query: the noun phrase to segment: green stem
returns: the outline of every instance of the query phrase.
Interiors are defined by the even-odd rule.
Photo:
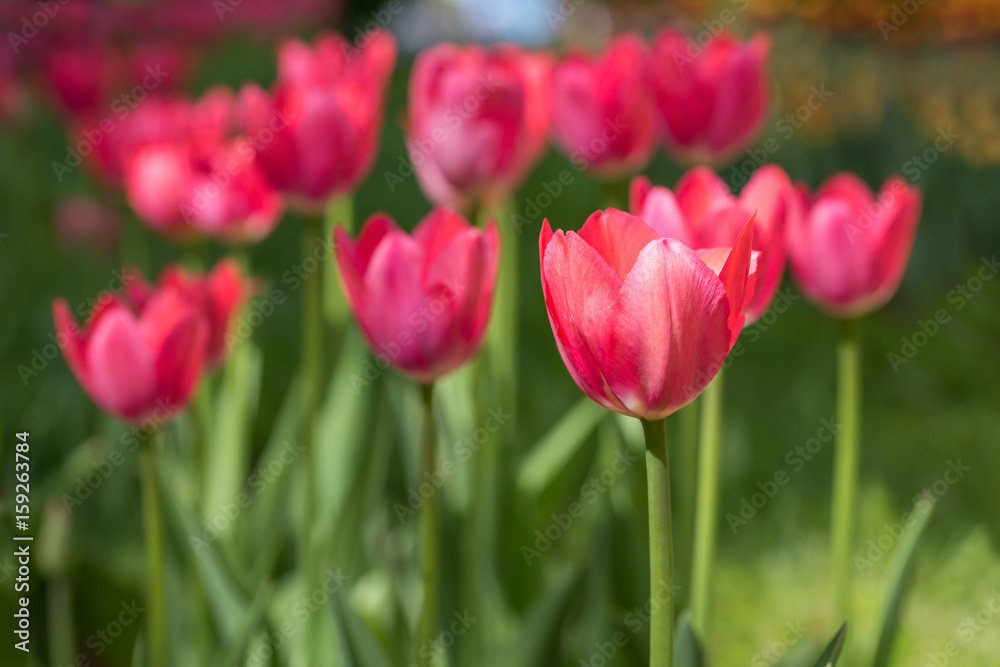
[[[677,496],[682,508],[696,508],[697,451],[701,400],[696,400],[678,412],[676,420],[679,426],[676,446],[673,451],[674,468],[680,470],[680,474],[675,475]],[[678,607],[690,606],[690,592],[692,577],[692,560],[694,540],[694,511],[684,511],[679,516],[675,525],[675,564],[681,589],[678,594]]]
[[[701,399],[701,416],[700,437],[697,455],[697,499],[695,507],[695,529],[692,562],[692,580],[691,607],[693,628],[703,641],[707,641],[707,626],[710,602],[710,584],[715,555],[715,546],[717,534],[716,518],[718,514],[720,439],[723,397],[723,372],[721,369],[703,393]]]
[[[150,658],[149,663],[150,667],[167,667],[167,643],[164,583],[164,550],[162,517],[155,460],[158,437],[155,431],[143,438],[141,450],[141,474],[143,505],[143,519],[147,564],[148,654]]]
[[[415,651],[418,664],[425,665],[433,665],[433,657],[424,657],[428,652],[420,649],[431,646],[437,629],[437,605],[440,571],[440,509],[437,497],[433,495],[426,499],[420,513],[420,566],[423,589],[422,607]],[[424,421],[421,453],[420,480],[431,479],[435,473],[437,439],[433,411],[433,382],[422,386],[422,393],[424,409]]]
[[[300,562],[308,595],[317,588],[316,578],[319,569],[316,565],[314,530],[316,522],[316,457],[314,437],[320,402],[323,361],[322,356],[323,319],[322,276],[320,272],[314,272],[304,279],[302,302],[302,355],[304,386],[304,409],[302,426],[305,508],[300,548]],[[302,244],[303,259],[316,257],[316,245],[322,234],[323,220],[321,216],[306,216],[304,220]],[[312,654],[318,645],[320,614],[312,614],[309,620],[307,644],[310,664],[317,664],[318,656]]]
[[[324,302],[324,314],[329,325],[338,335],[347,317],[348,311],[347,303],[339,283],[336,260],[332,257],[325,262],[323,271],[325,287]],[[323,243],[332,243],[334,228],[340,225],[350,234],[353,230],[353,198],[349,195],[345,195],[330,202],[326,209],[323,231]],[[339,341],[334,341],[334,348],[339,350]],[[334,252],[331,245],[330,252]]]
[[[649,510],[650,592],[650,667],[673,667],[674,609],[674,572],[669,467],[664,420],[652,422],[641,419],[645,436],[648,504]],[[652,604],[653,599],[659,604]]]
[[[859,349],[859,325],[856,319],[848,319],[843,322],[842,338],[838,350],[838,370],[837,415],[840,429],[837,434],[834,468],[834,481],[831,524],[831,540],[834,596],[838,618],[848,620],[851,596],[851,551],[853,542],[859,453],[859,433],[861,389]]]

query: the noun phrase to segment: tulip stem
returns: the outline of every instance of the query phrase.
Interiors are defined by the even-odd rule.
[[[147,599],[148,615],[147,634],[149,662],[150,667],[167,667],[166,625],[164,587],[164,567],[163,526],[155,461],[156,449],[159,439],[157,430],[143,435],[140,459],[140,468],[143,503],[143,521],[147,563]]]
[[[437,602],[440,572],[440,507],[436,497],[432,494],[425,502],[421,510],[420,519],[420,567],[423,590],[422,605],[415,651],[417,664],[430,666],[434,663],[433,652],[425,649],[432,646],[437,625]],[[435,474],[437,438],[433,412],[433,382],[421,386],[424,410],[423,434],[421,452],[421,480],[432,479]]]
[[[859,452],[859,432],[861,391],[859,347],[859,322],[853,318],[843,321],[842,337],[838,348],[838,373],[837,416],[840,428],[837,434],[834,468],[834,482],[831,524],[832,574],[836,612],[840,619],[848,620],[851,595],[851,550],[853,541]]]
[[[669,466],[667,449],[665,420],[653,421],[641,420],[646,442],[646,459],[649,519],[650,583],[650,667],[673,667],[674,610],[674,571]]]
[[[721,369],[703,393],[701,399],[701,419],[697,457],[697,498],[695,506],[695,529],[692,562],[692,577],[691,608],[693,629],[703,641],[707,641],[707,630],[710,602],[710,586],[716,546],[720,464],[720,439],[723,397],[723,372]]]
[[[320,402],[323,361],[322,354],[323,321],[322,272],[315,271],[303,277],[302,316],[302,353],[304,392],[304,409],[302,427],[305,506],[300,558],[300,563],[308,595],[318,587],[316,580],[319,569],[316,563],[314,531],[316,523],[316,500],[317,496],[316,473],[315,431]],[[314,251],[322,233],[323,219],[319,216],[307,215],[304,219],[302,245],[303,259],[315,258]],[[312,654],[319,644],[320,614],[314,614],[310,617],[307,638],[309,664],[315,664],[319,657]],[[304,260],[303,268],[310,264]]]

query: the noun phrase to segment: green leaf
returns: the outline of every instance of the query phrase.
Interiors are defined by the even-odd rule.
[[[881,632],[872,667],[887,667],[898,627],[901,609],[909,587],[910,575],[918,548],[936,504],[936,497],[931,499],[922,501],[914,511],[915,521],[900,544],[891,568],[887,586],[887,594]]]
[[[554,652],[562,623],[564,619],[570,594],[579,577],[579,571],[564,573],[560,579],[531,606],[523,617],[519,631],[505,646],[493,654],[493,659],[486,662],[494,667],[531,667],[552,664],[546,659]]]
[[[679,615],[676,623],[674,653],[674,667],[703,667],[705,663],[704,651],[702,645],[695,632],[691,622],[690,612],[686,610]]]
[[[568,461],[577,453],[600,422],[609,412],[587,397],[583,397],[540,439],[525,458],[518,471],[516,484],[519,492],[528,496],[536,496],[549,486],[565,467]]]
[[[346,638],[348,649],[358,667],[392,667],[392,663],[381,646],[372,634],[363,619],[357,616],[347,600],[343,599],[342,593],[338,591],[331,596],[332,605],[336,619],[341,627],[341,635]]]
[[[847,623],[844,622],[837,633],[828,645],[814,667],[834,667],[837,663],[843,648],[847,632]]]
[[[233,665],[238,663],[254,633],[262,622],[273,595],[273,587],[268,583],[259,588],[251,604],[238,624],[234,625],[235,631],[229,641],[218,648],[214,660],[209,664],[218,665]]]

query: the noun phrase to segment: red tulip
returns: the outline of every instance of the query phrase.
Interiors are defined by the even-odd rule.
[[[549,319],[560,354],[576,384],[593,400],[616,412],[649,420],[660,420],[694,400],[718,372],[741,331],[744,322],[743,309],[752,296],[756,262],[752,252],[753,220],[747,222],[731,247],[694,251],[676,239],[663,238],[637,217],[612,209],[593,213],[578,233],[552,231],[546,219],[540,237],[541,278]]]
[[[744,44],[726,34],[713,38],[704,48],[676,29],[668,28],[660,33],[654,43],[648,69],[658,111],[661,133],[669,153],[676,158],[693,163],[720,163],[729,161],[755,141],[769,113],[770,93],[767,65],[770,39],[761,33]]]
[[[604,52],[592,58],[579,54],[570,55],[555,67],[552,78],[553,108],[551,134],[555,143],[577,164],[590,169],[603,178],[616,178],[642,169],[650,159],[655,139],[655,108],[642,71],[647,49],[639,36],[627,35],[613,41]]]
[[[280,49],[278,60],[278,79],[271,94],[253,85],[243,88],[242,105],[247,131],[259,146],[257,159],[274,187],[286,194],[290,203],[301,209],[312,210],[322,207],[330,198],[354,190],[369,173],[377,151],[382,122],[385,89],[395,62],[396,53],[395,42],[389,33],[380,31],[370,36],[363,49],[356,50],[339,35],[327,34],[318,38],[313,49],[298,40],[287,41]]]
[[[269,185],[255,162],[253,145],[245,138],[226,138],[232,119],[232,96],[225,89],[214,89],[186,110],[187,118],[177,136],[135,148],[123,157],[125,164],[124,180],[129,203],[139,216],[157,231],[181,239],[199,234],[208,235],[229,243],[252,243],[270,234],[279,221],[282,208],[279,195]]]
[[[436,208],[418,225],[411,236],[400,230],[386,214],[378,213],[369,218],[355,244],[340,227],[335,232],[337,262],[345,292],[363,333],[375,353],[418,382],[427,383],[455,369],[470,359],[480,347],[489,319],[499,260],[499,237],[495,222],[490,221],[485,231],[471,226],[461,215],[445,208]]]
[[[761,316],[769,307],[780,284],[787,257],[786,227],[801,216],[801,205],[792,185],[782,168],[768,165],[756,171],[738,198],[732,196],[726,184],[710,169],[703,167],[692,168],[678,183],[674,193],[663,187],[652,187],[644,176],[632,180],[630,191],[630,209],[663,237],[677,239],[692,248],[700,249],[733,245],[748,218],[756,212],[753,249],[761,252],[754,297],[745,310],[748,324]]]
[[[439,204],[464,207],[476,202],[496,203],[518,187],[545,148],[552,104],[550,85],[551,62],[549,56],[524,52],[518,47],[506,45],[487,50],[477,46],[462,47],[451,44],[440,44],[420,53],[416,59],[409,86],[408,149],[418,180],[428,198]]]
[[[125,421],[136,423],[151,419],[162,423],[184,408],[190,400],[203,368],[208,337],[208,327],[201,312],[176,289],[168,287],[155,291],[140,307],[119,295],[99,301],[82,331],[77,325],[64,299],[57,299],[53,305],[55,325],[67,363],[84,389],[103,410]]]
[[[83,115],[105,111],[106,102],[122,81],[123,67],[120,55],[106,46],[95,42],[58,45],[46,49],[43,58],[43,66],[46,82],[61,109],[70,115]]]
[[[131,279],[126,280],[126,292],[131,300],[141,309],[159,290],[168,289],[176,290],[186,303],[193,304],[203,316],[208,328],[206,362],[209,368],[218,368],[225,359],[227,348],[226,338],[235,317],[256,290],[252,280],[245,277],[238,263],[230,257],[217,263],[213,270],[206,275],[193,273],[177,265],[170,265],[161,275],[157,287],[145,282],[137,270],[129,271]]]
[[[790,228],[790,247],[792,271],[803,293],[833,315],[841,317],[857,317],[883,306],[897,290],[910,255],[922,207],[922,195],[918,189],[908,185],[898,176],[886,180],[877,198],[857,176],[842,172],[828,179],[815,194],[802,221]]]

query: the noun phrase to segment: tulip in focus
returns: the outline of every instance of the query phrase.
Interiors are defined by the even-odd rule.
[[[163,423],[187,406],[203,369],[209,333],[209,328],[201,311],[177,289],[165,286],[150,294],[141,306],[118,294],[99,301],[82,330],[78,327],[65,300],[59,298],[52,304],[56,333],[67,362],[80,384],[101,409],[127,422],[138,423],[150,419]]]
[[[134,268],[126,281],[126,292],[133,303],[142,308],[159,290],[168,289],[176,290],[188,304],[193,304],[201,312],[208,327],[206,362],[209,369],[216,369],[224,362],[227,351],[227,338],[235,317],[256,290],[252,280],[244,276],[239,264],[230,257],[221,261],[206,275],[195,274],[178,265],[170,265],[161,275],[157,287],[146,283]]]
[[[653,149],[656,135],[654,105],[642,71],[647,49],[637,35],[626,35],[611,42],[603,53],[591,58],[579,53],[568,56],[555,67],[552,78],[553,110],[551,133],[554,143],[578,165],[591,170],[601,178],[614,179],[640,170],[647,164]]]
[[[387,214],[377,213],[367,221],[356,242],[351,240],[341,227],[335,231],[337,261],[342,283],[361,330],[375,354],[385,355],[393,366],[417,382],[427,384],[467,362],[479,350],[489,320],[499,261],[499,239],[496,224],[491,221],[484,230],[471,226],[459,213],[440,207],[431,212],[410,235],[400,230]]]
[[[495,205],[517,188],[545,149],[552,107],[550,58],[546,55],[526,52],[515,46],[504,45],[491,49],[450,44],[439,44],[420,53],[415,62],[409,85],[409,116],[406,129],[409,153],[419,182],[427,197],[435,203],[463,209],[475,204]]]
[[[770,88],[767,69],[770,40],[766,35],[758,34],[745,44],[726,33],[714,38],[704,47],[676,29],[666,28],[655,39],[647,67],[657,108],[661,134],[668,153],[675,158],[688,163],[720,164],[731,160],[755,141],[768,117],[770,105]]]
[[[877,197],[856,175],[842,172],[828,179],[808,202],[808,210],[799,223],[790,227],[790,247],[791,267],[797,283],[804,294],[831,314],[840,317],[859,317],[883,306],[897,290],[910,256],[922,207],[922,193],[898,177],[888,178]]]
[[[756,213],[754,231],[753,249],[760,252],[756,286],[753,297],[745,311],[748,325],[759,318],[769,307],[780,285],[787,258],[786,228],[801,216],[801,203],[786,173],[778,167],[769,165],[756,171],[738,198],[733,196],[724,182],[709,168],[696,167],[681,178],[673,192],[664,187],[653,187],[646,177],[638,177],[632,181],[630,189],[630,208],[662,237],[675,238],[691,248],[702,249],[733,245],[747,220]]]
[[[694,400],[717,373],[744,326],[743,309],[753,295],[757,253],[752,252],[753,220],[746,221],[731,247],[693,250],[676,239],[664,238],[639,218],[614,209],[595,212],[578,232],[552,231],[546,219],[540,237],[541,278],[547,311],[560,354],[575,382],[591,399],[611,410],[649,421],[661,420]]]
[[[394,40],[388,32],[379,31],[370,36],[363,49],[356,49],[337,34],[321,35],[312,47],[294,39],[283,44],[278,54],[278,78],[271,93],[252,85],[245,87],[241,96],[242,110],[247,133],[258,141],[257,159],[272,186],[284,193],[291,205],[306,211],[320,210],[329,199],[356,189],[370,171],[377,152],[382,124],[385,89],[395,63],[396,49]]]

